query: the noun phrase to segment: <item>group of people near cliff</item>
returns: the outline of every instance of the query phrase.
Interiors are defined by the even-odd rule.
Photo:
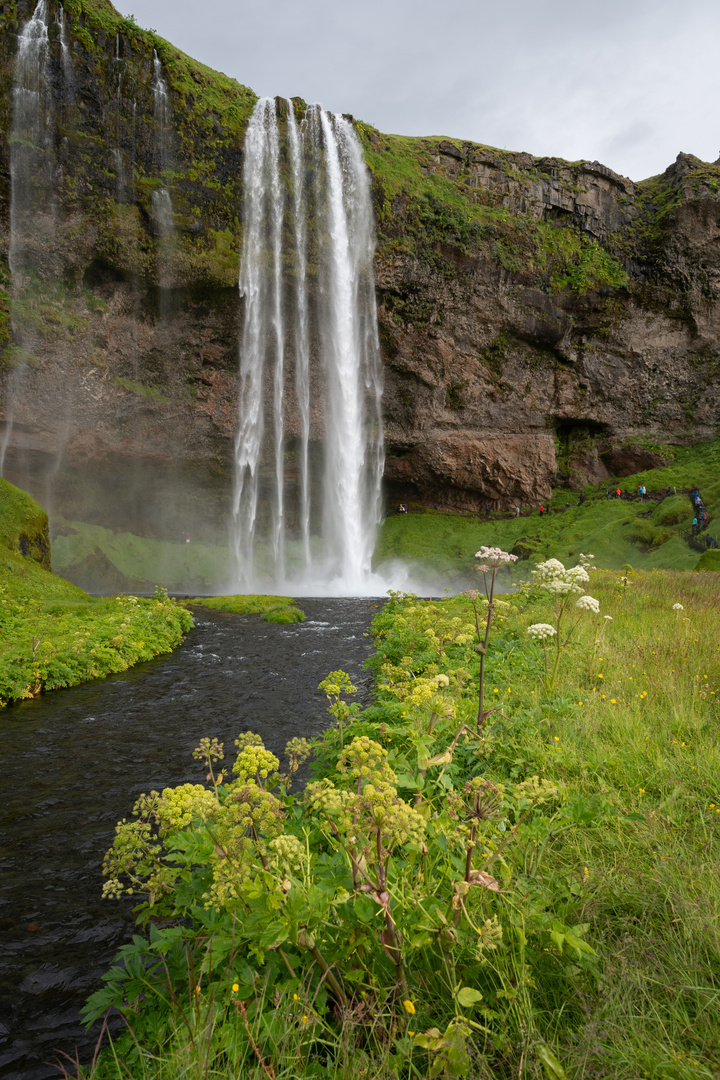
[[[696,488],[691,494],[691,498],[693,503],[695,513],[692,524],[692,535],[697,535],[705,529],[709,523],[709,515],[706,507]],[[718,542],[708,535],[706,535],[706,548],[718,547]]]

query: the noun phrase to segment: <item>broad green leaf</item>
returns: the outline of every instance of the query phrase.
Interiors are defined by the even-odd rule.
[[[456,992],[456,998],[459,1004],[463,1007],[470,1007],[481,1001],[483,997],[482,993],[470,987],[463,986]]]

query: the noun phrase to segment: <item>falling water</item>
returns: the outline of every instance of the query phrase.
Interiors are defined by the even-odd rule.
[[[156,51],[153,49],[153,72],[152,89],[154,101],[154,118],[155,164],[162,173],[170,166],[171,117],[169,91],[163,75],[161,62]],[[158,277],[161,287],[167,283],[166,279],[170,273],[174,256],[175,242],[175,233],[173,204],[169,190],[164,186],[153,192],[152,199],[153,217],[159,238],[158,253]],[[165,308],[165,298],[161,297],[161,307]],[[163,309],[162,316],[167,314]]]
[[[153,72],[152,89],[154,100],[156,163],[160,169],[164,169],[168,166],[170,125],[171,117],[168,86],[163,76],[161,63],[156,50],[153,50]]]
[[[371,561],[379,512],[383,451],[380,409],[381,381],[373,276],[373,225],[368,176],[351,122],[312,105],[298,129],[292,102],[284,102],[280,124],[276,102],[266,97],[257,103],[246,136],[244,171],[244,233],[240,286],[246,305],[240,368],[240,418],[236,449],[235,517],[238,587],[360,594],[370,588]],[[286,463],[295,444],[298,482],[286,491]],[[324,468],[311,467],[311,446],[324,448]],[[294,396],[285,373],[291,359],[295,367]],[[270,520],[263,520],[263,507],[271,506]]]
[[[10,146],[11,189],[9,263],[12,281],[11,323],[13,343],[17,351],[6,389],[7,406],[5,427],[0,445],[0,475],[3,471],[5,456],[15,420],[15,404],[25,376],[25,359],[29,345],[20,313],[23,301],[40,271],[44,252],[51,250],[55,231],[53,108],[51,88],[47,0],[39,0],[33,14],[20,32],[14,70],[13,93],[13,113]]]
[[[52,98],[50,80],[47,0],[39,0],[33,16],[25,25],[20,35],[15,63],[13,94],[13,117],[11,141],[11,235],[9,257],[11,271],[15,281],[36,268],[43,239],[48,227],[54,232],[54,172]],[[42,215],[44,228],[39,227],[38,214]]]
[[[306,285],[307,269],[306,241],[307,233],[305,217],[306,209],[302,145],[292,105],[288,110],[288,130],[292,191],[292,208],[296,261],[295,318],[295,381],[300,423],[300,519],[304,568],[308,570],[311,562],[310,535],[309,435],[310,431],[310,392],[308,302]]]
[[[279,140],[273,99],[260,99],[249,124],[245,145],[244,182],[245,226],[239,289],[246,303],[240,367],[240,420],[236,448],[234,514],[236,525],[236,545],[241,583],[248,584],[255,579],[255,540],[259,484],[259,470],[265,426],[263,391],[266,362],[283,369],[282,306],[280,295],[283,209],[281,195],[279,165]],[[276,514],[278,501],[283,505],[282,484],[273,506]],[[279,535],[276,521],[273,530],[273,540]]]
[[[65,13],[63,5],[59,3],[56,12],[56,22],[59,28],[59,36],[61,48],[63,74],[66,92],[71,96],[74,89],[74,76],[65,23]]]

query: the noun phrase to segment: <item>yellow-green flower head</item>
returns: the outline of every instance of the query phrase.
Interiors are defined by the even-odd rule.
[[[365,736],[353,738],[349,746],[345,748],[338,761],[338,772],[348,774],[351,779],[368,778],[373,774],[376,781],[381,778],[392,784],[396,783],[396,776],[387,764],[387,751],[378,743]]]
[[[252,779],[264,780],[277,773],[279,766],[279,759],[269,751],[260,746],[247,746],[239,753],[233,768],[233,773],[237,775],[239,783],[245,782]]]
[[[268,847],[273,856],[276,865],[286,871],[298,870],[302,865],[306,857],[306,850],[299,838],[291,834],[282,834],[270,841]]]
[[[187,783],[174,788],[167,788],[163,790],[157,811],[162,835],[173,829],[187,828],[195,821],[201,819],[211,819],[217,807],[214,794],[201,785]]]
[[[224,759],[224,745],[215,738],[205,738],[201,739],[199,746],[193,752],[193,757],[197,760],[218,761]]]
[[[515,795],[520,800],[529,802],[533,806],[539,806],[559,797],[559,789],[552,783],[535,775],[515,786]]]
[[[248,731],[236,737],[234,743],[238,750],[241,751],[249,746],[255,746],[264,747],[264,743],[262,737],[252,732]]]

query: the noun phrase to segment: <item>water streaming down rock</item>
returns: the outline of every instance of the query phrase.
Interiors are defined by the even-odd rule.
[[[65,22],[65,13],[63,5],[59,3],[56,12],[56,20],[59,30],[59,37],[61,49],[62,67],[65,93],[68,98],[73,98],[75,86],[74,79],[74,75]]]
[[[10,143],[10,164],[11,186],[9,264],[11,275],[11,322],[14,351],[13,365],[6,389],[7,405],[5,427],[0,445],[0,475],[3,471],[5,455],[15,420],[15,400],[23,378],[32,343],[28,338],[23,312],[26,302],[38,279],[43,277],[43,265],[52,251],[55,232],[55,165],[52,86],[50,67],[49,17],[47,0],[39,0],[32,16],[24,25],[19,36],[14,69],[12,125]]]
[[[154,224],[158,235],[157,276],[161,291],[160,302],[160,316],[165,319],[169,314],[165,290],[172,280],[172,269],[175,252],[175,239],[174,210],[171,195],[165,183],[165,171],[170,167],[171,151],[171,117],[169,91],[162,70],[162,65],[156,50],[153,50],[153,72],[152,89],[154,104],[154,120],[155,162],[164,184],[152,193],[152,208]]]
[[[379,586],[371,577],[371,560],[379,514],[383,451],[381,416],[381,378],[373,273],[373,225],[368,176],[351,122],[312,105],[298,127],[292,102],[258,101],[246,135],[244,171],[244,233],[240,286],[246,304],[240,362],[240,407],[234,507],[238,587],[345,594],[363,593]],[[295,369],[294,381],[287,376],[292,361]]]

